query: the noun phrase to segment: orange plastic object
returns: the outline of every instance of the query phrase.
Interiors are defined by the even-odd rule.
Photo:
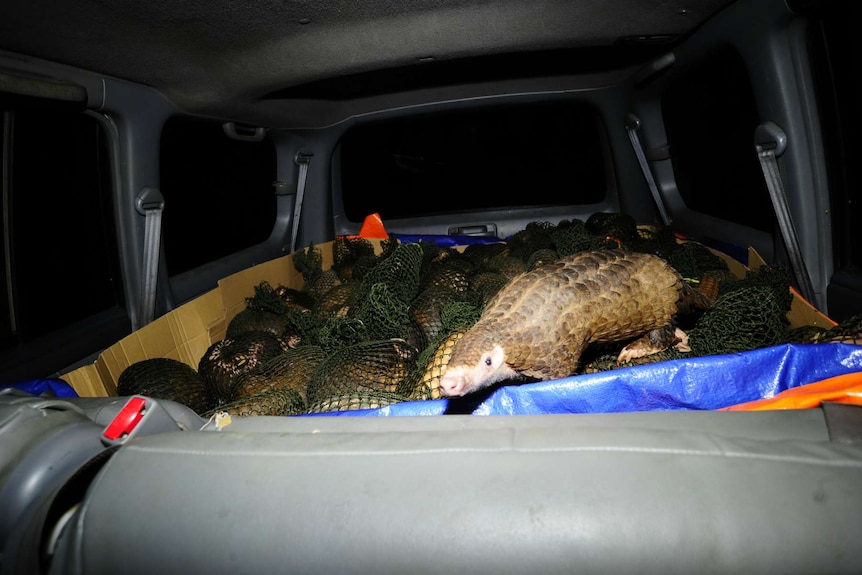
[[[384,227],[380,215],[377,213],[367,215],[360,230],[359,237],[365,239],[388,239],[389,236]]]
[[[351,235],[344,235],[338,236],[338,239],[389,239],[389,236],[384,227],[380,216],[377,212],[366,216],[359,234]]]
[[[729,411],[762,410],[801,409],[820,407],[822,401],[851,404],[862,405],[862,372],[854,372],[786,390],[777,394],[773,397],[734,405],[721,409]]]

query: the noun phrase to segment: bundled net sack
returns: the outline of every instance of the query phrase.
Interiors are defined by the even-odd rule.
[[[639,228],[627,213],[596,213],[585,221],[533,222],[504,242],[474,243],[461,248],[383,240],[378,254],[369,241],[361,238],[338,238],[333,244],[333,266],[324,271],[322,254],[314,245],[294,253],[293,263],[305,281],[300,291],[262,283],[247,301],[249,309],[232,320],[227,336],[234,340],[244,333],[266,332],[280,341],[282,351],[313,348],[314,367],[302,367],[308,378],[303,384],[274,386],[271,374],[262,374],[257,367],[245,374],[246,360],[238,362],[244,367],[198,367],[211,383],[222,406],[257,398],[254,403],[242,403],[242,413],[293,413],[301,410],[300,399],[309,413],[377,407],[409,399],[435,399],[440,397],[439,382],[459,334],[473,325],[490,299],[514,276],[585,250],[613,248],[662,256],[688,281],[715,303],[709,309],[679,314],[680,325],[689,335],[690,353],[673,348],[620,365],[615,358],[627,341],[593,346],[584,353],[577,374],[613,369],[626,365],[750,350],[787,341],[790,337],[827,338],[833,335],[788,333],[786,317],[792,298],[788,269],[770,265],[737,278],[730,273],[726,261],[698,242],[681,241],[671,227]],[[281,396],[262,397],[277,391]]]
[[[240,398],[202,414],[205,418],[210,418],[217,414],[224,413],[233,417],[270,416],[278,416],[297,415],[305,412],[305,404],[296,389],[286,388],[279,389],[275,388],[265,392]]]
[[[186,405],[201,415],[216,406],[216,400],[209,386],[194,368],[180,361],[167,358],[153,358],[139,361],[128,366],[119,376],[117,386],[118,396],[140,395],[174,401]]]
[[[395,395],[403,381],[409,374],[415,361],[416,350],[407,344],[403,339],[369,341],[338,349],[319,365],[308,384],[308,401],[311,406],[337,398],[350,397],[388,397],[377,395],[381,392]]]
[[[284,352],[280,341],[271,333],[262,331],[243,332],[232,338],[225,338],[212,344],[199,361],[198,372],[209,386],[219,406],[234,401],[234,383],[238,376],[255,368]]]

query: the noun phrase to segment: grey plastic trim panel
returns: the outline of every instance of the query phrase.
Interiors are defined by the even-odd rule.
[[[806,36],[806,21],[790,12],[783,0],[742,0],[729,5],[674,49],[676,64],[644,89],[635,111],[643,120],[661,118],[660,113],[644,112],[643,107],[657,107],[662,89],[688,68],[699,65],[700,60],[718,47],[730,44],[742,55],[748,69],[762,121],[775,121],[787,134],[788,148],[783,156],[782,171],[791,212],[794,216],[805,261],[809,261],[817,308],[827,311],[825,292],[833,267],[827,181]],[[681,230],[698,230],[698,234],[740,244],[749,237],[767,262],[782,263],[783,247],[766,246],[754,230],[744,233],[715,218],[697,217],[690,209],[687,214],[673,207],[683,205],[674,183],[670,162],[657,162],[654,168],[675,224]],[[663,129],[658,122],[649,127],[652,145],[667,142]],[[742,27],[740,22],[758,22],[757,26]],[[705,127],[706,133],[721,127]]]
[[[105,448],[100,440],[101,428],[86,416],[81,409],[61,399],[36,397],[8,389],[0,394],[0,511],[0,574],[33,572],[30,567],[36,563],[39,551],[38,539],[28,538],[25,528],[44,519],[44,508],[56,493],[83,464]]]
[[[25,55],[0,50],[0,71],[7,72],[31,78],[35,80],[56,81],[67,83],[78,84],[86,90],[85,96],[88,108],[99,109],[104,104],[104,80],[101,75],[91,72]]]
[[[61,82],[7,74],[0,71],[0,93],[29,97],[46,99],[85,105],[88,99],[87,90],[83,86],[70,82]]]

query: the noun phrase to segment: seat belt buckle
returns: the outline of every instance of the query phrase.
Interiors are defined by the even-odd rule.
[[[135,437],[170,431],[178,431],[182,429],[177,422],[158,401],[148,397],[135,395],[129,398],[124,405],[102,432],[101,437],[102,442],[108,446],[122,445]]]

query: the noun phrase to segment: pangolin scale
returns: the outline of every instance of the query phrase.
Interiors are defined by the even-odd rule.
[[[569,376],[575,372],[582,352],[592,343],[619,342],[642,336],[625,347],[618,357],[623,360],[658,352],[678,343],[683,350],[687,337],[675,325],[674,318],[677,313],[707,307],[712,301],[691,286],[661,257],[644,253],[628,253],[621,250],[597,250],[574,254],[515,277],[488,302],[480,318],[457,343],[440,382],[441,391],[446,395],[459,396],[500,381],[528,377],[544,380]]]

